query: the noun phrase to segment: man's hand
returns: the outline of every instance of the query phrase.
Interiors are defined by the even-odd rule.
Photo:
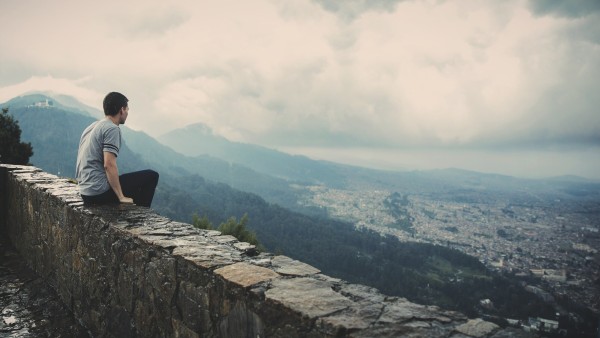
[[[120,203],[125,204],[133,204],[133,199],[128,197],[124,197],[124,196],[119,199]]]

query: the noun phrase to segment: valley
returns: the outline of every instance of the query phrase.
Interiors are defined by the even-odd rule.
[[[352,190],[334,189],[321,186],[308,186],[301,204],[325,209],[330,216],[351,222],[358,228],[367,228],[383,234],[392,235],[404,242],[429,243],[453,248],[475,257],[491,269],[512,275],[525,281],[534,281],[538,286],[528,289],[553,304],[556,299],[567,298],[592,310],[597,314],[600,309],[600,255],[597,250],[600,246],[600,220],[597,216],[600,212],[600,204],[592,200],[555,199],[539,198],[514,204],[508,199],[502,201],[486,199],[475,193],[469,202],[453,200],[453,194],[414,194],[402,196],[409,203],[389,205],[390,197],[399,194],[392,191],[380,190]],[[399,227],[393,226],[408,222],[409,226]],[[401,220],[397,215],[406,215]]]

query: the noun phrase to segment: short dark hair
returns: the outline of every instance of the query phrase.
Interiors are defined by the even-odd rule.
[[[116,92],[109,92],[105,97],[103,101],[103,107],[105,115],[114,116],[118,114],[121,108],[128,106],[128,100],[123,94]]]

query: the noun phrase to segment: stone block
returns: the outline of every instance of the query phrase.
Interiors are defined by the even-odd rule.
[[[488,335],[499,328],[499,326],[493,323],[485,321],[481,319],[477,318],[478,319],[472,319],[465,323],[456,327],[456,331],[472,337],[484,337]]]
[[[228,281],[245,288],[249,287],[258,283],[270,280],[279,277],[279,274],[270,269],[246,263],[240,262],[217,269],[214,272]]]
[[[211,320],[209,306],[209,296],[206,288],[187,281],[181,281],[179,285],[178,292],[176,296],[176,306],[181,316],[181,321],[185,327],[195,332],[206,332],[211,325]]]
[[[292,278],[290,279],[276,279],[272,281],[271,286],[265,293],[265,298],[267,302],[272,302],[280,304],[309,318],[314,318],[324,316],[352,306],[353,302],[347,298],[332,290],[331,286],[325,282],[309,278]]]
[[[272,264],[275,271],[283,275],[300,276],[306,276],[316,274],[321,271],[307,264],[290,258],[286,256],[275,256],[272,260]]]
[[[247,308],[244,302],[238,301],[227,315],[219,322],[219,336],[224,337],[265,337],[264,324],[260,317],[255,313]]]

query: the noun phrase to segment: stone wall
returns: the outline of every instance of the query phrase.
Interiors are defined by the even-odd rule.
[[[411,303],[405,299],[383,295],[373,288],[352,284],[321,274],[318,269],[287,257],[265,253],[257,254],[253,246],[215,231],[205,231],[162,217],[149,208],[128,205],[96,207],[84,207],[74,184],[33,167],[0,165],[0,225],[24,259],[58,294],[64,303],[95,337],[390,337],[399,336],[422,337],[498,337],[519,336],[523,333],[504,329],[480,319],[469,319],[459,313]]]

